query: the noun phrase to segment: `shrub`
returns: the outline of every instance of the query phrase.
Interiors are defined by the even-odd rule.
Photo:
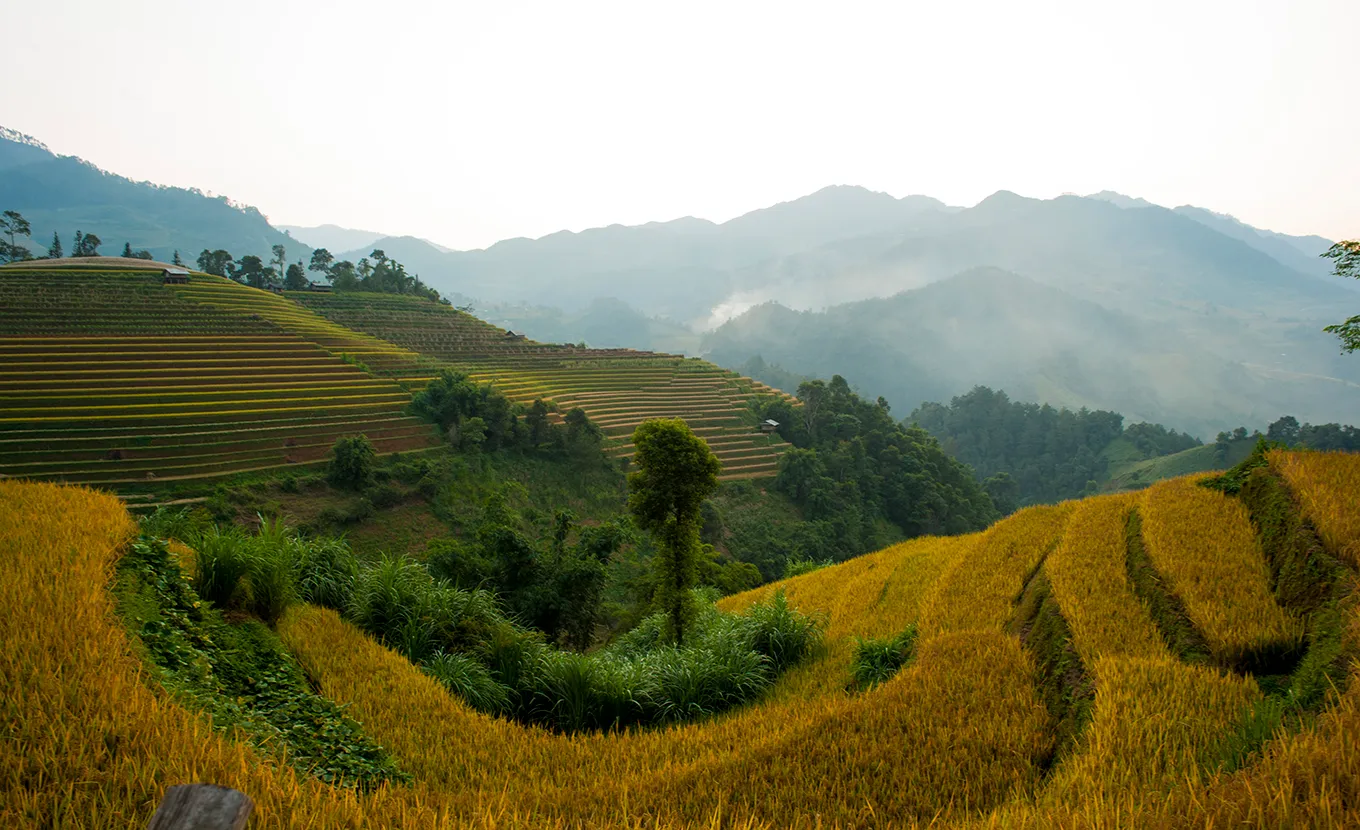
[[[480,553],[477,548],[451,538],[432,539],[426,546],[426,566],[435,578],[447,581],[456,587],[478,587],[491,578],[495,568],[494,564]]]
[[[370,489],[367,494],[367,499],[375,508],[382,509],[394,506],[404,501],[402,493],[393,486],[386,484],[381,484]]]
[[[365,434],[338,438],[333,447],[328,473],[331,481],[338,486],[353,489],[359,489],[365,486],[372,480],[377,452]]]
[[[260,546],[252,552],[249,561],[249,578],[250,596],[247,608],[271,626],[277,622],[290,605],[298,599],[298,592],[295,580],[294,552],[291,544],[286,543]]]
[[[386,555],[378,564],[362,571],[356,578],[346,614],[355,624],[389,646],[396,646],[398,631],[421,604],[424,596],[433,586],[428,573],[419,565]]]
[[[151,513],[142,517],[139,521],[141,532],[148,536],[165,539],[191,540],[206,529],[204,513],[192,511],[187,507],[175,508],[160,506]]]

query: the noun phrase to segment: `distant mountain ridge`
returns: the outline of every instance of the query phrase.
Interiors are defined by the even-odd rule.
[[[1161,322],[1112,309],[1017,274],[993,268],[977,268],[893,296],[835,306],[823,311],[795,311],[775,303],[761,304],[704,337],[705,355],[721,365],[741,366],[754,356],[804,375],[842,374],[867,396],[885,396],[896,412],[907,413],[926,400],[947,400],[979,384],[1005,389],[1017,399],[1044,401],[1054,405],[1119,410],[1132,422],[1143,420],[1172,424],[1205,437],[1243,423],[1264,425],[1283,414],[1305,412],[1315,421],[1334,421],[1360,410],[1360,384],[1277,370],[1222,354],[1201,335],[1188,336],[1178,321]]]
[[[1198,432],[1291,414],[1316,422],[1355,420],[1338,407],[1359,407],[1360,360],[1344,356],[1321,327],[1347,317],[1360,284],[1332,277],[1321,254],[1330,240],[1263,231],[1221,214],[1188,205],[1170,209],[1110,191],[1043,200],[1000,191],[966,209],[925,196],[896,197],[857,186],[836,185],[719,223],[693,217],[505,240],[481,250],[448,251],[412,236],[384,236],[332,226],[287,226],[297,239],[271,227],[260,211],[192,190],[132,182],[70,157],[57,157],[31,137],[0,130],[0,208],[20,210],[33,224],[33,250],[43,251],[56,228],[68,250],[75,229],[98,233],[108,254],[127,242],[165,261],[178,249],[188,262],[205,246],[267,257],[273,244],[285,244],[289,260],[306,259],[324,231],[335,256],[356,260],[378,247],[452,300],[502,311],[505,326],[544,340],[692,351],[705,349],[733,368],[757,357],[781,366],[787,376],[844,373],[872,397],[883,394],[899,409],[986,383],[1023,399],[1114,409]],[[881,372],[868,370],[890,355]]]
[[[1176,213],[1192,219],[1232,238],[1237,239],[1271,256],[1287,266],[1303,273],[1326,277],[1331,271],[1331,262],[1319,256],[1330,247],[1333,241],[1317,235],[1295,236],[1253,227],[1230,215],[1190,205],[1182,205],[1171,209]],[[1102,191],[1087,197],[1109,202],[1123,208],[1161,207],[1141,198],[1131,197],[1111,191]]]
[[[236,256],[254,254],[267,259],[274,244],[285,244],[290,261],[309,258],[311,249],[270,226],[264,215],[254,207],[236,204],[225,197],[211,197],[198,190],[137,182],[105,171],[76,157],[56,155],[38,140],[0,126],[0,209],[20,211],[33,227],[29,247],[37,256],[45,253],[55,231],[69,254],[76,229],[95,234],[102,240],[101,253],[116,255],[125,243],[149,251],[155,259],[169,261],[177,249],[185,261],[192,262],[203,248],[224,248]]]
[[[332,224],[325,224],[311,227],[280,224],[277,228],[302,243],[314,248],[325,248],[333,252],[355,249],[361,249],[386,236],[380,232],[346,228]]]
[[[578,312],[598,297],[615,297],[649,315],[688,321],[706,318],[718,301],[736,288],[735,275],[742,269],[769,259],[869,234],[886,232],[927,213],[946,213],[957,210],[927,196],[909,196],[902,199],[856,186],[831,186],[799,199],[756,210],[723,223],[690,217],[635,226],[614,225],[577,232],[561,231],[536,239],[518,238],[501,241],[485,249],[443,253],[411,237],[391,237],[372,243],[399,259],[442,293],[474,297],[486,303],[536,303]],[[342,255],[348,259],[368,252],[353,249]]]

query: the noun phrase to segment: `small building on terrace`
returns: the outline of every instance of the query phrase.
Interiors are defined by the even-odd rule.
[[[779,422],[770,419],[768,419],[760,423],[760,431],[765,434],[771,434],[777,432],[780,425]]]
[[[163,284],[188,284],[190,281],[190,274],[188,270],[183,268],[170,267],[163,269],[162,280]]]

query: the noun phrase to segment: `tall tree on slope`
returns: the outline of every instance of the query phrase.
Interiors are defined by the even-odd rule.
[[[2,252],[4,261],[9,262],[26,260],[31,258],[31,253],[27,247],[16,243],[16,237],[31,237],[31,228],[29,223],[19,212],[12,210],[6,210],[0,218],[0,232],[7,236],[9,241]]]
[[[694,434],[683,419],[646,420],[636,428],[633,437],[637,470],[628,476],[630,492],[628,507],[642,529],[652,534],[658,546],[656,604],[667,616],[667,633],[677,646],[682,645],[686,626],[694,614],[691,590],[697,578],[701,505],[717,487],[721,464],[703,439]]]

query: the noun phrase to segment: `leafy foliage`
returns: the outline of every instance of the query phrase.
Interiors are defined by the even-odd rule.
[[[1360,278],[1360,240],[1345,240],[1335,244],[1321,255],[1335,261],[1334,274],[1339,277]],[[1334,334],[1342,340],[1342,349],[1347,352],[1353,352],[1360,348],[1360,314],[1349,318],[1342,323],[1325,327],[1324,331]]]
[[[333,447],[328,471],[331,481],[339,486],[358,490],[370,482],[373,476],[376,451],[373,445],[364,434],[338,438]]]
[[[385,750],[364,734],[362,728],[333,703],[313,692],[304,674],[270,630],[256,621],[228,624],[215,604],[202,602],[162,541],[143,535],[119,561],[116,588],[121,616],[141,643],[159,681],[183,703],[211,715],[214,728],[235,732],[269,753],[282,746],[290,763],[328,783],[367,789],[388,781],[409,781]]]
[[[433,575],[457,588],[470,589],[484,588],[492,592],[513,618],[543,633],[552,642],[583,649],[591,645],[604,614],[603,601],[608,574],[607,565],[620,546],[633,539],[634,531],[622,521],[608,521],[592,526],[578,526],[571,511],[559,511],[554,517],[551,535],[545,540],[534,540],[524,535],[522,519],[509,507],[505,489],[492,493],[484,506],[482,520],[470,540],[442,538],[431,541],[426,549],[426,564]]]
[[[566,731],[614,728],[706,716],[752,699],[769,687],[780,672],[808,655],[820,639],[821,623],[790,608],[782,595],[742,616],[721,614],[709,604],[692,601],[697,610],[685,646],[670,645],[668,615],[657,613],[609,647],[587,654],[557,650],[504,616],[494,594],[484,589],[464,590],[436,580],[420,565],[389,557],[359,573],[345,615],[358,626],[418,664],[475,708]]]
[[[373,250],[368,257],[361,258],[357,264],[346,260],[336,262],[330,252],[323,248],[314,252],[309,268],[323,273],[329,278],[334,289],[339,292],[355,291],[413,295],[440,301],[440,295],[436,290],[424,284],[417,275],[408,272],[403,264],[389,257],[380,249]]]
[[[1265,436],[1267,440],[1282,447],[1295,448],[1304,448],[1322,451],[1332,451],[1336,450],[1354,452],[1360,451],[1360,429],[1354,426],[1331,423],[1315,425],[1310,423],[1300,424],[1297,418],[1286,415],[1269,425]]]
[[[629,475],[629,510],[641,528],[654,536],[658,546],[656,593],[656,605],[666,612],[668,638],[678,645],[683,643],[685,629],[693,614],[690,591],[696,580],[701,507],[705,499],[717,489],[721,464],[703,440],[694,434],[683,419],[656,419],[642,422],[633,433],[637,470]]]
[[[829,384],[821,381],[805,382],[799,389],[800,409],[781,399],[763,405],[759,417],[778,421],[780,434],[796,446],[781,457],[776,484],[803,512],[810,524],[799,531],[815,541],[801,545],[800,558],[832,558],[838,561],[874,548],[882,540],[875,523],[890,522],[902,536],[962,533],[984,527],[997,516],[991,501],[967,467],[949,457],[927,432],[893,422],[886,401],[867,402],[851,391],[845,379],[836,375]]]
[[[920,405],[908,419],[939,439],[945,450],[988,480],[984,484],[999,508],[1054,502],[1090,494],[1093,484],[1106,479],[1109,465],[1102,451],[1113,441],[1123,436],[1146,459],[1178,452],[1202,444],[1198,439],[1157,424],[1139,423],[1124,427],[1122,414],[1107,411],[1073,410],[1011,400],[1005,392],[979,385],[965,395],[953,397],[948,405],[930,402]]]

